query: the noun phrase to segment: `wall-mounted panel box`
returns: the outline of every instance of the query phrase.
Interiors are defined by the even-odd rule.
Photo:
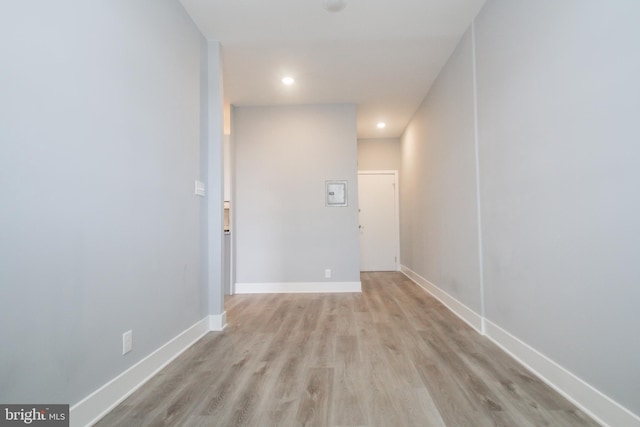
[[[343,207],[348,206],[348,196],[347,198],[348,185],[346,180],[332,180],[328,181],[325,181],[325,198],[327,207]]]

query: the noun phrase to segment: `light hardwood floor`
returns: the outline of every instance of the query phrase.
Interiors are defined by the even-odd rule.
[[[595,422],[531,374],[487,339],[479,335],[428,294],[400,273],[362,273],[363,294],[300,294],[238,295],[227,298],[228,327],[224,332],[210,333],[183,354],[99,422],[98,426],[458,426],[598,426]]]

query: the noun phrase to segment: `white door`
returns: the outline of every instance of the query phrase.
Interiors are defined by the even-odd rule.
[[[358,172],[358,181],[359,214],[360,234],[360,271],[397,271],[399,234],[397,212],[396,178],[398,173],[394,171],[388,172]]]

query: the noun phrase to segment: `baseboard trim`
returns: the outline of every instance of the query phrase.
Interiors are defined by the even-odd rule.
[[[402,265],[401,270],[405,275],[441,302],[456,315],[482,334],[482,325],[487,337],[517,361],[539,378],[603,426],[613,426],[640,427],[640,417],[630,411],[538,351],[487,319],[480,316],[448,294],[406,266]]]
[[[617,426],[640,427],[640,418],[636,415],[541,353],[511,334],[485,318],[486,336],[552,388],[569,400],[596,421],[605,426]]]
[[[209,330],[212,331],[222,331],[226,328],[227,324],[226,315],[226,311],[219,315],[211,315],[208,317],[209,325]]]
[[[212,316],[207,316],[184,331],[110,381],[70,408],[70,423],[71,427],[90,426],[96,423],[109,412],[172,361],[211,330],[210,324]],[[218,317],[226,319],[226,313]]]
[[[401,264],[401,272],[406,276],[425,290],[437,299],[456,315],[482,335],[483,333],[483,318],[465,305],[429,281],[407,267]]]
[[[282,293],[357,293],[361,292],[361,282],[281,282],[259,283],[235,283],[235,294],[242,294]]]

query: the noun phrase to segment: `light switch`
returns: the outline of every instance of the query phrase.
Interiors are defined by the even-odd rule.
[[[205,194],[205,187],[203,182],[198,180],[196,180],[195,183],[195,194],[199,196],[204,196]]]
[[[123,355],[129,353],[132,349],[133,344],[132,339],[132,330],[130,330],[122,334],[123,345],[122,352]]]

